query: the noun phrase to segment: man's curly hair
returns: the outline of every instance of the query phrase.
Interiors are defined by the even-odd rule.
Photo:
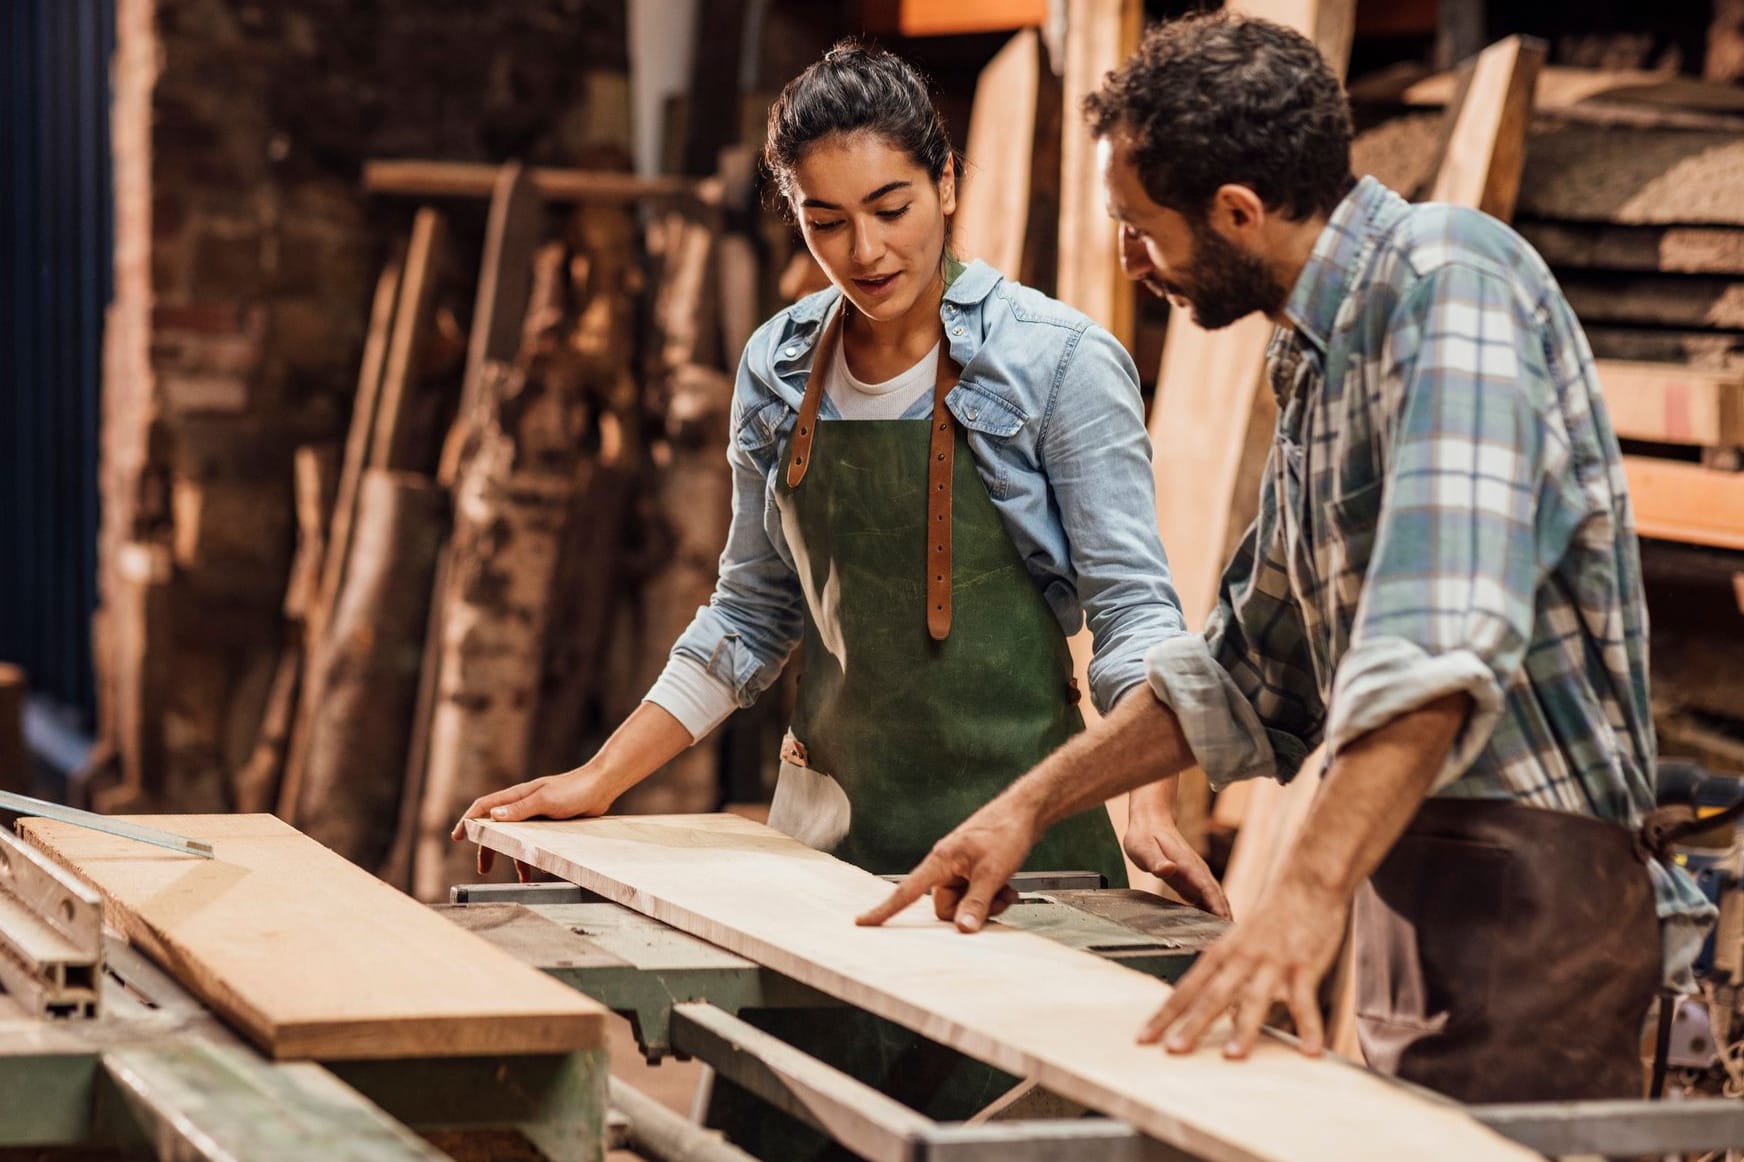
[[[1151,28],[1136,54],[1104,79],[1103,85],[1084,100],[1084,111],[1096,138],[1120,132],[1130,141],[1139,177],[1152,201],[1202,223],[1216,189],[1229,182],[1250,187],[1268,207],[1295,221],[1330,213],[1352,185],[1349,156],[1352,131],[1347,100],[1335,75],[1311,40],[1273,22],[1219,12],[1180,19]]]

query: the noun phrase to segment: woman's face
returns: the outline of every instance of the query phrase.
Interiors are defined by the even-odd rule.
[[[805,241],[813,256],[858,312],[875,321],[888,322],[905,316],[940,279],[947,219],[955,210],[954,175],[948,171],[937,184],[911,156],[870,131],[831,136],[814,143],[791,174],[791,195]]]

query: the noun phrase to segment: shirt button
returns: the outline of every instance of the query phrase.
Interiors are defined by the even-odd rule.
[[[962,336],[965,332],[965,328],[959,325],[953,329],[952,334],[958,336]]]
[[[798,347],[790,346],[784,349],[784,355],[788,357],[792,357],[796,356],[798,352]]]
[[[965,408],[965,416],[970,421],[975,421],[978,417],[978,410],[973,406]]]

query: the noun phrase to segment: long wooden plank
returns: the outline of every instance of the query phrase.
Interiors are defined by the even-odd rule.
[[[18,827],[26,839],[92,884],[104,896],[108,921],[273,1058],[374,1059],[570,1052],[600,1045],[605,1011],[595,1003],[453,925],[270,815],[138,816],[144,822],[213,843],[217,858],[205,860],[152,848],[115,836],[48,820],[23,819]]]
[[[636,201],[645,198],[684,198],[711,203],[719,201],[719,185],[707,179],[668,176],[645,178],[626,172],[578,170],[540,167],[528,171],[540,196],[551,202]],[[445,197],[471,198],[492,196],[502,167],[480,163],[409,160],[379,160],[365,163],[362,186],[372,193],[430,198]]]
[[[1534,221],[1516,223],[1516,228],[1551,266],[1650,273],[1713,274],[1744,275],[1744,230],[1725,227],[1681,227],[1617,226],[1600,223]]]
[[[440,275],[447,229],[444,215],[428,207],[419,210],[415,217],[382,378],[379,402],[367,463],[371,467],[424,471],[428,467],[413,456],[409,444],[411,397],[417,389],[423,355],[431,330],[436,288]]]
[[[1637,456],[1623,456],[1639,536],[1744,551],[1744,473],[1719,471],[1688,463]]]
[[[1710,371],[1674,364],[1598,360],[1597,368],[1612,424],[1619,437],[1660,442],[1712,447],[1744,445],[1744,371]]]
[[[1144,6],[1137,0],[1067,0],[1064,60],[1057,295],[1063,301],[1079,309],[1130,347],[1133,339],[1133,288],[1121,272],[1117,230],[1107,215],[1105,193],[1096,161],[1096,145],[1080,112],[1084,98],[1138,47]]]
[[[856,928],[851,917],[885,897],[889,883],[760,825],[731,816],[643,816],[550,823],[468,823],[472,838],[1062,1094],[1134,1124],[1148,1134],[1213,1162],[1291,1159],[1481,1160],[1535,1157],[1471,1121],[1456,1105],[1431,1100],[1340,1061],[1310,1058],[1269,1040],[1247,1062],[1227,1062],[1214,1042],[1192,1055],[1175,1056],[1134,1042],[1135,1029],[1169,994],[1161,981],[1001,924],[971,938],[934,919],[924,899],[883,929]]]

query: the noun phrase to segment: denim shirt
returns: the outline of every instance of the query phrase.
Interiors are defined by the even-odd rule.
[[[1089,675],[1093,703],[1104,711],[1145,679],[1144,653],[1185,628],[1157,531],[1150,451],[1135,366],[1123,346],[1084,315],[975,261],[947,286],[939,314],[951,357],[963,370],[945,403],[964,430],[981,476],[1015,546],[1066,634],[1074,634],[1087,618],[1095,645]],[[759,327],[747,344],[737,373],[728,454],[734,477],[732,521],[715,591],[673,647],[673,656],[689,658],[734,692],[740,706],[749,705],[775,680],[803,631],[803,596],[774,501],[776,476],[805,391],[814,344],[841,294],[833,287],[800,300]],[[931,414],[930,393],[917,402],[915,419]]]

